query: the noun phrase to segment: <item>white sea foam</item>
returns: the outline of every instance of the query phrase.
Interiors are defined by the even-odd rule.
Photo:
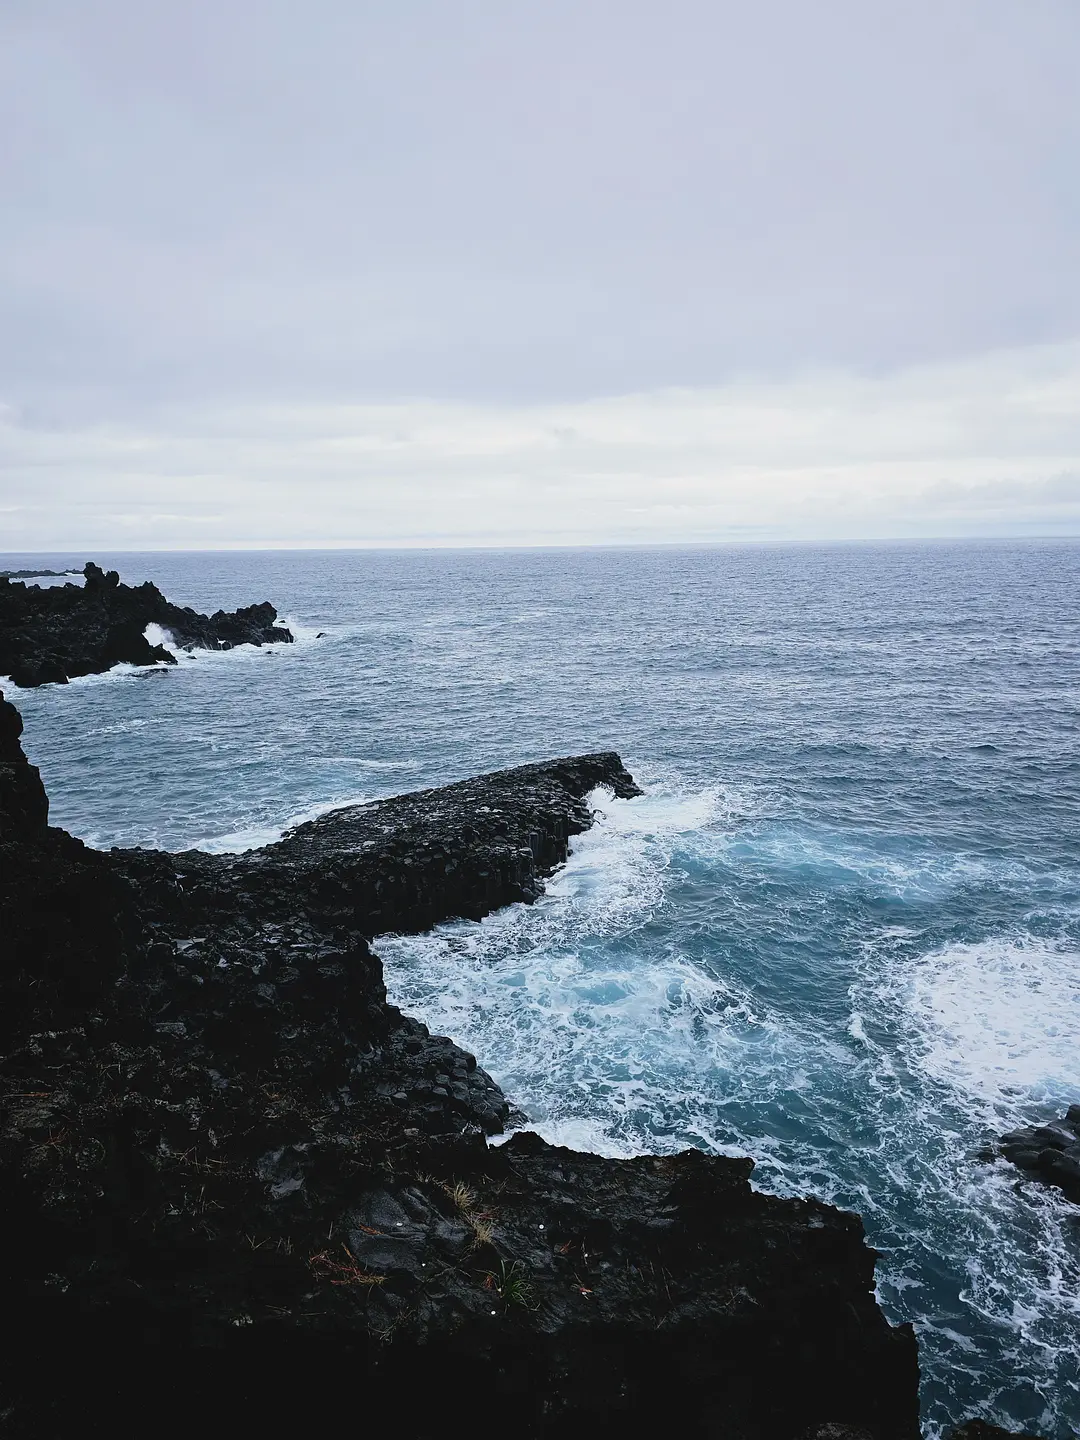
[[[1012,1345],[1016,1370],[1049,1395],[1069,1384],[1071,1334],[1080,1315],[1080,1270],[1066,1202],[1036,1187],[1015,1188],[1015,1172],[972,1158],[1006,1111],[1070,1097],[1079,1078],[1076,952],[1030,937],[919,950],[918,925],[883,926],[853,984],[849,1020],[830,1030],[820,1014],[774,1013],[755,990],[738,984],[717,942],[726,924],[711,912],[709,945],[693,948],[693,905],[738,904],[738,867],[761,874],[763,823],[751,791],[656,789],[640,800],[594,796],[601,813],[535,906],[513,906],[477,923],[453,923],[421,937],[381,937],[377,943],[394,1001],[474,1051],[547,1141],[616,1157],[696,1145],[714,1153],[751,1155],[758,1163],[755,1184],[780,1195],[813,1195],[860,1210],[881,1253],[878,1287],[892,1317],[919,1321],[926,1343],[923,1369],[944,1392],[961,1394],[967,1369],[984,1367],[987,1345]],[[819,835],[806,846],[764,846],[766,874],[810,862],[824,891],[839,873],[882,894],[914,896],[964,882],[971,870],[964,857],[888,857],[841,836],[833,853]],[[941,1257],[967,1256],[960,1293],[941,1278]],[[718,887],[686,890],[718,865],[727,872]]]
[[[86,737],[97,736],[103,737],[117,735],[135,734],[152,726],[164,724],[163,717],[155,716],[153,717],[131,718],[99,726],[89,728],[85,731]]]
[[[145,627],[144,636],[151,646],[164,648],[175,655],[179,649],[175,638],[172,633],[153,621]]]
[[[290,618],[280,618],[276,623],[277,628],[289,631],[293,637],[292,643],[271,640],[260,646],[248,643],[221,650],[196,648],[189,650],[180,646],[175,636],[168,628],[151,621],[145,628],[144,636],[152,646],[161,646],[170,652],[180,665],[204,662],[210,658],[219,663],[228,656],[233,662],[264,654],[277,643],[281,643],[291,649],[293,645],[303,647],[315,642],[320,632],[315,628]],[[134,668],[118,666],[113,671]]]
[[[925,1074],[980,1103],[1010,1114],[1029,1104],[1056,1105],[1080,1099],[1080,953],[1074,948],[1024,934],[944,946],[905,965],[893,961],[884,967],[877,984],[902,1003],[910,1034],[908,1060]]]
[[[71,677],[62,688],[75,692],[79,690],[114,685],[135,678],[155,677],[172,668],[166,661],[144,666],[137,666],[127,662],[121,662],[105,671]],[[32,696],[36,693],[43,696],[48,696],[55,692],[56,686],[50,684],[37,691],[19,691],[21,708],[25,709],[33,703]],[[12,682],[0,678],[0,688]]]
[[[293,616],[280,616],[276,622],[277,627],[288,630],[293,635],[293,644],[304,646],[316,642],[321,637],[325,640],[329,641],[335,638],[335,632],[329,631],[324,627],[309,624],[300,620]]]
[[[963,1255],[966,1280],[955,1302],[1000,1335],[1009,1334],[1015,1370],[1048,1398],[1042,1426],[1050,1427],[1064,1387],[1075,1390],[1073,1338],[1080,1313],[1080,1259],[1075,1242],[1073,1209],[1058,1192],[1023,1182],[1006,1162],[986,1163],[975,1158],[979,1147],[1013,1122],[1048,1115],[1080,1095],[1080,958],[1074,948],[1023,932],[910,953],[917,934],[897,926],[868,948],[864,969],[852,989],[851,1035],[867,1055],[865,1102],[891,1182],[918,1205],[921,1234],[911,1235],[902,1217],[890,1222],[885,1256],[879,1267],[879,1284],[895,1315],[913,1319],[925,1342],[924,1363],[947,1392],[962,1387],[968,1354],[977,1373],[985,1359],[970,1335],[927,1310],[926,1277],[938,1268],[933,1236],[949,1255]]]
[[[966,886],[993,884],[1030,885],[1035,877],[1028,866],[1013,858],[924,849],[889,852],[873,839],[784,821],[764,825],[749,833],[741,833],[732,841],[733,853],[741,862],[799,877],[804,883],[816,883],[831,888],[847,885],[873,889],[878,897],[907,901],[929,901]],[[1038,877],[1045,885],[1047,876]]]
[[[372,797],[368,795],[348,795],[314,804],[289,816],[283,823],[257,823],[223,834],[213,835],[197,840],[192,847],[213,854],[241,853],[262,848],[279,841],[288,831],[340,808],[368,803]]]
[[[717,1117],[716,1089],[739,1092],[749,1073],[770,1067],[781,1085],[798,1083],[784,1052],[784,1031],[734,983],[707,972],[695,958],[647,937],[682,875],[672,857],[707,828],[722,824],[730,809],[746,809],[746,795],[717,788],[686,795],[660,788],[640,799],[621,801],[601,789],[591,798],[599,813],[594,827],[575,840],[569,861],[549,882],[546,893],[534,906],[513,905],[478,922],[443,924],[427,936],[381,937],[377,943],[394,999],[435,1029],[475,1050],[544,1137],[618,1156],[697,1143],[719,1150],[730,1137]]]

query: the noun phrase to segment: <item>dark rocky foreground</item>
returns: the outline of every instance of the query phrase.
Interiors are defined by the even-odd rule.
[[[750,1189],[751,1162],[698,1154],[615,1161],[552,1147],[526,1132],[495,1148],[484,1137],[507,1124],[509,1104],[473,1058],[389,1006],[371,937],[531,898],[591,818],[586,797],[599,782],[625,797],[638,792],[614,753],[529,766],[324,817],[265,850],[240,857],[91,850],[47,822],[46,795],[20,750],[18,713],[0,700],[0,922],[4,939],[0,1020],[4,1265],[14,1324],[0,1353],[0,1418],[12,1436],[169,1433],[195,1424],[205,1434],[320,1432],[346,1419],[350,1429],[432,1437],[478,1429],[522,1436],[621,1434],[646,1427],[733,1440],[913,1440],[918,1434],[916,1342],[909,1327],[890,1328],[873,1300],[874,1260],[857,1217],[816,1202],[772,1199]]]
[[[1080,1204],[1080,1105],[1071,1105],[1064,1117],[1047,1125],[1023,1127],[1002,1136],[995,1151],[1034,1178],[1061,1189],[1069,1200]]]
[[[106,572],[90,561],[84,569],[85,584],[44,587],[14,582],[0,575],[0,674],[8,674],[15,686],[30,687],[52,682],[61,683],[78,676],[105,671],[123,661],[134,665],[175,664],[175,657],[163,646],[152,646],[145,637],[146,627],[153,622],[169,632],[180,649],[229,649],[241,644],[289,643],[293,638],[289,631],[276,625],[277,612],[269,602],[209,616],[170,603],[151,581],[135,588],[120,583],[117,571]]]

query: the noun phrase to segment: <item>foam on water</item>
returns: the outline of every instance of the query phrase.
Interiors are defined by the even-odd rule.
[[[162,675],[172,668],[167,662],[160,662],[150,665],[138,666],[125,662],[120,662],[106,671],[71,677],[62,688],[76,691],[114,685],[132,679],[146,679]],[[34,689],[22,690],[8,676],[0,675],[0,690],[10,697],[24,710],[33,703]],[[39,692],[47,694],[61,687],[50,684],[36,688]]]
[[[155,622],[151,622],[145,627],[144,637],[151,646],[164,648],[175,655],[179,650],[175,638],[171,632],[165,629]]]
[[[879,1266],[879,1286],[895,1315],[913,1320],[921,1338],[925,1387],[946,1413],[956,1414],[966,1385],[975,1379],[986,1398],[986,1414],[1004,1424],[1017,1424],[1017,1381],[1023,1376],[1025,1424],[1041,1433],[1053,1433],[1062,1407],[1076,1404],[1080,1389],[1075,1363],[1076,1326],[1080,1319],[1080,1250],[1075,1209],[1056,1192],[1023,1180],[1003,1161],[988,1163],[978,1158],[985,1141],[1023,1119],[1043,1118],[1080,1096],[1076,1014],[1078,969],[1076,949],[1025,932],[913,951],[913,932],[897,929],[867,947],[864,966],[852,990],[851,1034],[866,1055],[864,1103],[878,1133],[883,1171],[894,1183],[884,1214],[869,1215],[871,1240],[887,1252]],[[916,1233],[907,1217],[912,1201],[923,1219]],[[941,1433],[931,1404],[929,1434]],[[948,1286],[939,1279],[952,1268],[956,1281]]]
[[[878,924],[851,970],[847,1003],[834,1019],[771,1005],[766,987],[737,963],[739,919],[725,885],[714,891],[714,945],[686,947],[687,886],[699,885],[701,866],[739,862],[805,876],[809,855],[822,897],[853,884],[925,903],[927,870],[936,876],[932,892],[1014,870],[949,858],[876,856],[844,839],[832,857],[820,834],[780,846],[759,839],[763,823],[753,791],[713,788],[684,794],[660,786],[639,800],[621,801],[597,792],[598,817],[534,906],[517,905],[478,922],[454,922],[424,936],[382,937],[376,942],[393,1000],[475,1052],[546,1140],[617,1157],[693,1146],[756,1159],[755,1185],[783,1196],[811,1194],[861,1212],[880,1251],[879,1289],[893,1319],[914,1319],[923,1336],[923,1368],[932,1437],[977,1375],[990,1410],[1011,1391],[992,1357],[1001,1357],[1032,1385],[1028,1411],[1050,1427],[1070,1372],[1080,1274],[1072,1211],[1064,1201],[1034,1186],[1017,1187],[1008,1167],[975,1161],[975,1151],[1012,1116],[1080,1096],[1077,951],[1027,935],[921,949],[921,927]],[[998,1416],[1016,1422],[1015,1395]],[[909,1219],[914,1206],[923,1218],[916,1234]]]
[[[1007,1115],[1034,1104],[1055,1108],[1080,1099],[1080,950],[1026,934],[993,937],[983,942],[951,945],[921,958],[906,974],[906,1006],[918,1039],[911,1059],[930,1076]]]
[[[282,642],[282,651],[277,651],[274,647],[277,642],[271,641],[263,645],[246,643],[219,650],[198,648],[187,649],[180,646],[172,632],[152,621],[144,630],[144,636],[151,645],[160,645],[173,655],[178,665],[189,665],[197,663],[233,663],[267,655],[291,651],[297,646],[304,646],[314,642],[316,633],[313,627],[301,627],[303,634],[294,634],[294,642]],[[132,667],[116,666],[109,673],[114,673],[119,669]],[[288,628],[283,621],[278,621],[279,628]]]
[[[321,639],[334,639],[333,631],[327,627],[320,627],[316,625],[307,623],[293,615],[280,616],[275,623],[278,627],[289,631],[292,635],[294,644],[304,646],[314,643]]]
[[[656,920],[665,905],[679,846],[724,823],[725,814],[746,810],[746,795],[717,787],[683,796],[660,787],[642,799],[627,802],[596,792],[597,823],[574,842],[569,862],[554,876],[535,906],[515,905],[477,922],[454,922],[423,936],[381,937],[377,944],[396,1001],[476,1051],[540,1132],[551,1138],[585,1133],[604,1154],[624,1154],[703,1143],[721,1149],[709,1079],[723,1073],[737,1090],[744,1070],[769,1070],[772,1082],[800,1083],[785,1057],[784,1028],[733,981],[708,972],[664,936]],[[639,943],[654,928],[657,937]]]
[[[211,835],[198,840],[193,848],[216,854],[243,853],[277,843],[288,831],[342,807],[365,804],[370,797],[362,795],[337,798],[310,806],[290,816],[282,823],[255,824],[221,835]]]

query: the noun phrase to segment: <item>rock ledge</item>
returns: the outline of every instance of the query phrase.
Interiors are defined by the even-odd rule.
[[[532,765],[323,817],[263,851],[241,856],[91,850],[46,822],[44,789],[21,750],[15,713],[0,700],[1,805],[0,913],[6,944],[0,976],[0,1187],[9,1240],[3,1255],[9,1294],[18,1296],[18,1323],[0,1354],[0,1407],[8,1435],[131,1434],[193,1426],[213,1435],[383,1426],[396,1436],[442,1436],[475,1427],[520,1436],[590,1437],[644,1427],[737,1440],[789,1440],[825,1426],[887,1440],[918,1440],[917,1355],[911,1327],[890,1328],[874,1300],[874,1259],[858,1218],[817,1202],[771,1199],[750,1189],[751,1162],[696,1153],[618,1161],[553,1147],[525,1132],[494,1148],[484,1136],[507,1126],[510,1106],[473,1057],[389,1005],[371,936],[531,898],[590,818],[596,786],[630,797],[637,787],[611,752]]]

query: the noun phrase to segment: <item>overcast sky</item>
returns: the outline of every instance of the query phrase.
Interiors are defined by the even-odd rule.
[[[1060,0],[379,0],[0,0],[0,548],[7,550],[314,544],[561,543],[1080,532],[1080,4]]]

